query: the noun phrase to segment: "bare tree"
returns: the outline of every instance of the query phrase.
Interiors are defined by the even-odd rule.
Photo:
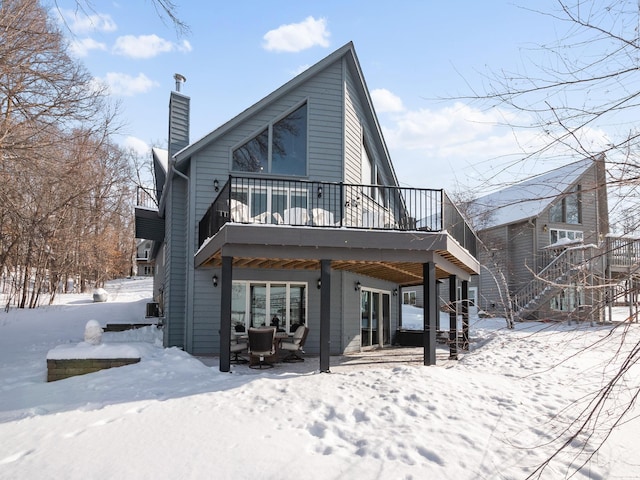
[[[604,152],[607,158],[609,191],[619,193],[615,204],[625,205],[625,232],[637,231],[640,205],[637,200],[640,183],[640,130],[637,125],[640,111],[640,83],[638,79],[638,62],[640,58],[640,4],[635,0],[558,0],[554,11],[544,12],[535,11],[543,21],[553,21],[559,36],[555,42],[538,48],[530,58],[524,58],[525,71],[494,71],[487,75],[487,91],[466,97],[492,107],[504,108],[521,113],[526,123],[508,125],[513,129],[537,132],[539,142],[536,147],[524,152],[518,163],[530,159],[592,157],[594,153]],[[576,453],[576,471],[589,462],[614,428],[626,420],[640,393],[640,385],[635,377],[629,373],[638,360],[639,345],[622,345],[612,349],[613,356],[625,352],[626,357],[622,365],[591,398],[566,429],[561,432],[550,445],[552,449],[549,459],[531,473],[530,478],[541,477],[554,458],[586,439],[593,443],[590,454]],[[589,140],[595,130],[607,126],[608,136],[606,144],[595,147]],[[595,431],[606,432],[596,436]]]
[[[178,7],[176,3],[171,0],[151,0],[154,9],[161,20],[166,23],[170,23],[174,28],[176,32],[179,36],[185,35],[189,33],[190,29],[189,25],[181,19],[178,13]],[[76,9],[87,15],[95,11],[92,0],[76,0]],[[56,8],[60,11],[60,7],[57,1],[55,1]]]
[[[42,293],[55,294],[62,273],[86,279],[95,284],[129,270],[112,264],[119,255],[124,237],[131,238],[130,220],[132,211],[128,157],[108,140],[116,130],[116,109],[110,107],[104,91],[97,88],[86,70],[67,55],[63,37],[44,9],[31,0],[10,0],[0,3],[0,106],[0,262],[6,306],[12,303],[21,308],[37,306]]]

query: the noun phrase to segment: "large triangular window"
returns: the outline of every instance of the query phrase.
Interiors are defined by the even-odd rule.
[[[232,159],[232,170],[256,173],[269,173],[283,175],[305,176],[307,172],[307,107],[306,103],[284,117],[274,122],[254,137],[239,147],[233,150]]]

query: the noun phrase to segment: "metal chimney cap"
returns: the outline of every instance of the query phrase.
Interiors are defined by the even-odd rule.
[[[186,82],[186,77],[178,73],[174,73],[174,78],[176,82],[176,91],[179,92],[180,92],[182,83]]]

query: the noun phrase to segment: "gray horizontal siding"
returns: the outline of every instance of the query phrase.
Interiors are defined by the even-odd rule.
[[[166,221],[169,226],[167,230],[168,260],[165,269],[166,276],[165,297],[167,308],[165,312],[166,321],[165,346],[185,346],[184,334],[186,322],[185,300],[187,292],[186,285],[186,271],[187,267],[186,248],[187,216],[186,183],[182,178],[174,179],[171,185],[171,201],[167,203],[166,214]]]
[[[196,271],[195,293],[198,300],[197,305],[193,309],[194,325],[193,329],[194,337],[194,354],[219,354],[220,304],[220,287],[214,288],[210,279],[215,273],[220,279],[221,271],[214,269],[205,269]],[[321,272],[316,271],[250,269],[236,268],[233,272],[233,280],[258,281],[306,282],[308,286],[307,291],[307,320],[310,330],[306,345],[305,351],[311,354],[319,354],[320,308],[320,291],[317,287],[317,280]],[[343,320],[342,297],[342,272],[334,271],[332,275],[331,308],[331,354],[342,354],[342,326]],[[355,323],[359,324],[356,317]]]

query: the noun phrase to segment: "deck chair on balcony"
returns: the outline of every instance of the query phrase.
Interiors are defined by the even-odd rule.
[[[332,212],[321,208],[313,208],[311,212],[312,225],[317,226],[335,226],[334,217]]]
[[[280,349],[289,352],[287,356],[283,358],[282,362],[302,362],[305,360],[298,353],[304,353],[303,348],[309,331],[308,327],[301,325],[296,330],[291,340],[289,341],[283,341],[280,346]]]
[[[270,357],[275,355],[275,337],[276,329],[271,327],[261,328],[250,327],[248,331],[248,352],[251,360],[250,364],[250,368],[271,368],[274,366],[266,361],[266,357]],[[257,363],[253,363],[257,360]]]
[[[232,222],[245,223],[249,221],[249,210],[247,205],[235,199],[230,199],[230,217]]]
[[[283,222],[287,225],[307,225],[309,222],[309,214],[307,208],[298,207],[294,207],[284,211]]]

